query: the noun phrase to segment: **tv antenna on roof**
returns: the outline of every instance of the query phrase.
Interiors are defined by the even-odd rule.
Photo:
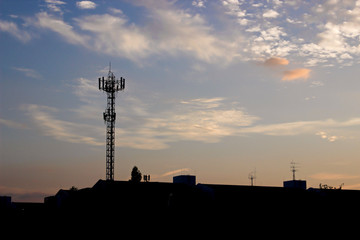
[[[256,179],[256,168],[255,170],[249,173],[248,179],[250,179],[251,185],[252,187],[254,184],[254,179]]]
[[[293,181],[295,181],[295,172],[298,171],[297,166],[295,165],[299,164],[293,161],[290,163],[290,168],[293,175]]]

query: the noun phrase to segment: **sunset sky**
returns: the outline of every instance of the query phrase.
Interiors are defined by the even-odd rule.
[[[100,179],[105,179],[105,125],[102,117],[106,106],[106,94],[98,90],[97,79],[108,74],[110,60],[115,76],[126,78],[126,90],[116,95],[116,131],[115,180],[129,180],[132,167],[136,165],[142,173],[151,175],[151,181],[171,182],[174,175],[192,174],[197,176],[197,182],[250,185],[249,174],[256,171],[256,186],[282,186],[282,181],[291,179],[290,162],[297,162],[296,178],[307,180],[308,187],[318,187],[320,183],[337,187],[343,183],[346,189],[360,189],[360,1],[341,0],[285,0],[254,1],[250,0],[195,0],[181,1],[151,0],[87,1],[53,0],[0,0],[0,195],[12,195],[14,201],[42,201],[44,196],[53,195],[60,189],[91,187]]]

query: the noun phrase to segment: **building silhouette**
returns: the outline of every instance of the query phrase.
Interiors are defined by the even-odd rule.
[[[317,213],[328,214],[327,210],[340,206],[342,210],[360,213],[360,191],[350,190],[304,188],[305,181],[293,180],[284,182],[284,187],[251,186],[237,185],[204,184],[200,183],[195,184],[195,176],[184,175],[174,177],[174,183],[148,182],[113,181],[99,180],[93,187],[76,190],[60,190],[53,196],[45,198],[45,206],[55,214],[88,214],[105,215],[109,212],[129,216],[139,213],[161,216],[179,215],[196,216],[209,214],[226,215],[230,213],[250,217],[255,214],[259,216],[273,214],[278,216],[289,217],[296,213],[300,216],[311,215]],[[342,213],[338,210],[337,214]]]
[[[3,199],[0,212],[4,213],[5,208],[12,206],[11,211],[6,212],[4,219],[9,219],[9,222],[21,222],[35,224],[39,226],[48,226],[62,228],[86,224],[97,229],[119,228],[125,230],[132,228],[148,228],[160,230],[167,229],[172,229],[176,232],[181,231],[204,231],[198,228],[200,223],[208,227],[207,231],[213,231],[221,229],[255,229],[273,227],[291,228],[295,226],[316,224],[340,224],[345,221],[352,219],[356,220],[360,213],[360,191],[356,190],[330,189],[294,187],[277,187],[238,185],[206,184],[195,182],[195,176],[188,175],[174,176],[174,183],[154,182],[139,182],[99,180],[92,187],[80,189],[59,190],[55,195],[46,197],[43,204],[31,205],[9,202],[9,198]],[[34,217],[38,221],[33,221]]]

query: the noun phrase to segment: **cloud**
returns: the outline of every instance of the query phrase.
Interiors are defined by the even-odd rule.
[[[178,8],[173,2],[165,1],[138,1],[134,4],[147,8],[149,22],[143,26],[144,31],[148,39],[151,39],[151,47],[158,55],[167,54],[174,56],[182,55],[194,57],[199,60],[210,63],[226,63],[231,61],[239,55],[233,42],[230,41],[229,36],[224,36],[217,34],[214,28],[207,22],[205,17],[199,14],[194,14],[189,11]]]
[[[330,49],[336,51],[342,51],[344,47],[344,40],[340,33],[339,28],[340,27],[331,23],[326,23],[324,27],[325,27],[325,31],[320,33],[317,35],[320,40],[318,44],[320,46],[326,49]]]
[[[72,26],[66,23],[60,18],[50,15],[45,12],[41,12],[37,14],[35,19],[28,19],[28,23],[40,28],[48,29],[61,35],[64,39],[70,43],[74,44],[78,44],[84,46],[88,46],[87,43],[88,38],[84,35],[79,34],[74,31]]]
[[[135,25],[129,25],[127,19],[122,16],[114,16],[107,14],[102,15],[92,15],[76,19],[78,26],[84,31],[88,32],[89,40],[87,46],[93,50],[111,55],[125,57],[134,61],[145,58],[153,52],[151,45],[151,40],[146,36],[142,30]]]
[[[283,58],[276,57],[272,57],[270,58],[266,60],[265,59],[264,65],[267,66],[271,66],[288,65],[289,63],[289,61],[287,59]]]
[[[139,149],[158,150],[168,148],[170,143],[181,141],[195,141],[207,143],[215,143],[228,136],[246,136],[252,134],[260,134],[274,136],[317,135],[331,142],[344,138],[333,135],[327,135],[328,131],[338,131],[344,128],[360,126],[360,118],[353,118],[346,121],[336,121],[332,119],[313,121],[302,121],[257,125],[258,117],[252,115],[220,98],[198,99],[183,100],[170,106],[168,110],[158,111],[153,110],[148,100],[123,96],[123,106],[117,112],[117,119],[120,123],[116,129],[116,140],[117,146]],[[94,105],[90,102],[83,100],[84,104],[79,107],[77,119],[73,122],[58,119],[59,111],[51,107],[36,105],[26,105],[22,108],[32,120],[34,125],[45,135],[61,141],[86,144],[94,146],[104,146],[105,127],[99,120],[105,106]],[[97,118],[97,123],[77,123],[78,119],[84,122]],[[145,106],[143,101],[148,102]]]
[[[258,118],[247,113],[233,102],[229,103],[223,98],[202,98],[179,101],[159,111],[158,105],[159,99],[155,104],[153,100],[144,98],[140,99],[129,95],[123,95],[123,105],[117,109],[117,119],[121,125],[116,127],[116,142],[118,146],[131,148],[155,150],[168,148],[170,143],[180,141],[218,142],[224,137],[234,135],[239,127],[251,126]],[[33,123],[40,132],[45,135],[61,141],[87,144],[95,146],[104,145],[105,126],[85,122],[97,121],[101,123],[101,117],[105,107],[99,99],[102,94],[96,94],[97,90],[90,84],[90,80],[79,78],[74,86],[74,93],[83,103],[75,109],[68,111],[77,115],[75,119],[70,114],[66,114],[67,118],[76,120],[60,120],[58,116],[64,116],[58,109],[34,104],[24,105],[22,110],[31,118]],[[77,123],[81,119],[82,123]]]
[[[42,77],[36,70],[27,68],[13,67],[13,69],[25,74],[25,76],[36,79],[42,79]]]
[[[151,179],[159,181],[160,180],[164,180],[169,176],[174,176],[180,174],[188,174],[193,170],[189,168],[182,168],[180,169],[179,169],[168,171],[164,173],[160,174],[153,174],[151,175]]]
[[[329,136],[328,133],[327,133],[323,131],[320,131],[315,134],[321,137],[321,138],[326,140],[330,142],[334,142],[339,139],[343,137],[335,136],[336,135]]]
[[[280,40],[282,36],[286,36],[287,34],[285,33],[283,28],[278,26],[274,26],[276,27],[272,27],[265,30],[263,30],[259,33],[261,33],[261,37],[256,39],[256,41],[263,41],[261,40],[270,41],[278,41]]]
[[[305,20],[310,24],[316,23],[318,31],[313,32],[313,34],[316,38],[303,45],[302,44],[301,53],[304,56],[310,57],[317,60],[315,64],[322,64],[326,63],[330,66],[337,65],[354,65],[354,56],[358,59],[360,51],[359,50],[360,22],[358,15],[360,12],[360,6],[352,1],[345,2],[341,4],[329,4],[328,2],[318,5],[311,9],[312,16]]]
[[[310,85],[311,88],[321,87],[325,85],[322,81],[312,81]]]
[[[279,13],[274,10],[270,9],[268,10],[267,10],[263,13],[263,17],[266,18],[277,18],[279,15]]]
[[[79,1],[81,2],[76,2],[76,6],[81,9],[95,9],[97,5],[94,2],[90,1]]]
[[[208,143],[220,142],[224,137],[233,136],[248,136],[252,134],[259,134],[273,136],[279,136],[316,135],[330,142],[342,139],[348,139],[348,136],[344,137],[339,134],[327,134],[332,131],[338,133],[347,128],[360,126],[360,118],[353,118],[343,121],[337,121],[333,119],[310,121],[299,121],[269,124],[257,124],[259,117],[250,114],[236,102],[222,97],[188,99],[182,100],[171,100],[172,104],[158,105],[164,102],[170,102],[152,98],[152,94],[142,95],[135,92],[136,96],[141,96],[141,98],[126,94],[122,95],[122,105],[117,110],[116,142],[117,146],[139,149],[156,150],[168,148],[171,143],[182,141],[194,141]],[[60,141],[87,144],[93,146],[104,146],[105,125],[102,120],[102,113],[106,107],[103,101],[105,96],[97,90],[92,81],[84,78],[79,78],[74,81],[73,92],[80,99],[80,105],[66,112],[62,112],[58,109],[46,106],[31,104],[24,105],[22,109],[32,121],[33,127],[45,135]],[[13,125],[8,121],[0,121],[6,125]],[[13,127],[22,127],[16,123]],[[66,120],[60,118],[66,116]]]
[[[254,59],[267,59],[274,56],[284,58],[292,52],[296,51],[298,47],[294,42],[287,39],[288,35],[283,27],[279,26],[271,26],[273,25],[262,27],[257,25],[244,31],[248,33],[248,37],[249,41],[246,47],[249,51],[248,56],[250,52],[250,57]]]
[[[261,134],[275,136],[292,136],[304,134],[318,134],[320,132],[324,135],[325,131],[319,131],[321,129],[327,129],[332,130],[350,127],[360,126],[360,118],[352,118],[346,121],[336,121],[333,119],[329,119],[313,121],[301,121],[289,122],[274,124],[258,125],[242,128],[238,130],[238,134]]]
[[[238,1],[229,0],[225,0],[221,2],[226,9],[226,14],[228,14],[236,17],[241,18],[246,16],[246,10],[243,10],[241,6],[242,4],[242,3]]]
[[[298,68],[300,69],[288,70],[282,72],[283,78],[282,76],[282,81],[293,81],[299,79],[303,79],[305,80],[309,78],[309,75],[311,70],[310,69],[302,68]],[[288,60],[284,58],[276,57],[272,57],[267,59],[266,59],[263,64],[264,66],[269,67],[284,66],[289,64],[289,60]],[[311,86],[314,87],[317,83],[312,84]],[[274,70],[278,70],[276,69],[274,68]]]
[[[302,4],[301,1],[270,1],[265,4],[252,1],[226,1],[222,1],[224,9],[224,15],[229,17],[234,23],[247,22],[243,27],[236,26],[243,37],[248,38],[248,44],[242,47],[247,58],[257,61],[262,58],[269,58],[269,56],[278,56],[282,57],[291,54],[292,58],[297,58],[304,62],[306,66],[314,66],[318,65],[333,66],[349,66],[355,64],[360,56],[359,42],[360,30],[360,21],[358,17],[360,13],[360,6],[352,1],[346,1],[339,4],[330,4],[331,1],[323,1],[318,4]],[[274,29],[281,29],[282,35],[274,34]],[[293,12],[293,9],[301,9],[300,14]],[[283,19],[284,21],[279,22],[279,18]]]
[[[188,11],[177,8],[174,3],[170,3],[166,1],[135,1],[133,5],[143,7],[146,21],[134,23],[124,14],[115,13],[113,9],[109,11],[115,15],[103,14],[81,16],[74,19],[74,24],[67,22],[62,18],[43,12],[36,14],[35,18],[27,18],[27,24],[55,32],[61,36],[69,43],[82,46],[94,51],[104,53],[108,55],[117,56],[129,59],[136,62],[146,59],[152,56],[189,56],[201,61],[211,63],[227,63],[238,57],[237,46],[227,38],[217,34],[214,30],[202,16],[198,14],[193,14]],[[78,6],[90,6],[89,1],[81,1],[87,3]]]
[[[220,142],[224,137],[233,136],[248,136],[252,134],[259,134],[275,136],[317,135],[329,141],[349,138],[339,137],[339,134],[329,136],[328,132],[340,132],[347,128],[360,126],[360,118],[352,118],[345,121],[338,121],[331,119],[312,121],[300,121],[270,124],[256,124],[260,118],[246,112],[243,108],[239,107],[239,103],[221,97],[180,100],[172,100],[172,104],[159,107],[159,103],[168,101],[162,101],[157,98],[153,99],[149,94],[140,98],[125,94],[122,98],[122,105],[117,110],[116,146],[139,149],[156,150],[165,149],[169,147],[171,143],[182,141],[194,141],[208,143]],[[103,103],[104,96],[94,87],[90,80],[80,78],[75,81],[74,93],[81,100],[81,104],[75,108],[70,110],[65,114],[57,109],[51,107],[32,104],[24,105],[23,110],[32,121],[34,128],[38,130],[44,135],[48,136],[60,141],[86,144],[94,146],[104,146],[105,127],[101,118],[105,107]],[[60,116],[66,116],[67,120],[61,120]]]
[[[206,8],[205,3],[207,0],[193,0],[192,3],[193,6],[200,8],[205,8],[205,6]]]
[[[121,145],[135,148],[150,149],[154,150],[168,148],[170,143],[180,141],[195,141],[211,143],[218,142],[224,137],[236,134],[236,129],[242,126],[249,126],[259,118],[248,114],[243,110],[236,108],[226,108],[224,101],[217,99],[193,99],[179,102],[171,106],[171,108],[161,112],[154,112],[147,109],[141,117],[133,117],[136,119],[142,119],[140,125],[134,124],[124,129],[119,129],[119,139],[116,140]],[[125,124],[124,120],[121,121]]]
[[[33,104],[27,104],[22,106],[22,108],[29,117],[30,117],[34,124],[44,135],[52,137],[58,140],[73,143],[79,143],[93,145],[98,146],[104,143],[100,141],[95,137],[87,136],[81,133],[86,133],[90,135],[98,133],[98,129],[90,125],[71,122],[57,119],[54,115],[58,110],[51,107]]]
[[[195,107],[199,107],[205,109],[211,108],[215,108],[219,106],[220,106],[221,102],[222,101],[226,99],[218,97],[216,98],[203,98],[193,99],[186,101],[182,101],[179,103],[186,104],[190,104],[194,106]]]
[[[155,39],[157,47],[161,52],[167,52],[171,54],[184,53],[193,55],[198,59],[207,62],[216,62],[219,60],[224,61],[231,61],[235,56],[233,49],[231,44],[225,40],[222,40],[212,33],[212,28],[209,27],[204,18],[199,15],[191,15],[183,11],[174,9],[153,9],[151,10],[154,14],[155,12],[154,23],[147,28],[151,31],[152,38]]]
[[[191,171],[191,169],[189,168],[181,168],[183,169],[179,169],[166,172],[162,174],[161,173],[161,177],[163,177],[177,174],[187,172],[187,173]]]
[[[1,118],[0,119],[0,124],[2,124],[10,128],[19,129],[29,129],[29,127],[25,124],[19,123],[14,121]]]
[[[136,8],[141,9],[142,18],[135,21],[124,9],[106,8],[112,15],[101,13],[94,15],[80,15],[75,18],[69,19],[63,13],[68,5],[65,1],[55,0],[45,0],[45,8],[34,17],[23,18],[19,16],[17,20],[25,19],[25,23],[21,27],[14,22],[0,20],[0,31],[7,32],[22,42],[28,42],[32,37],[28,32],[33,30],[30,26],[35,26],[58,34],[71,44],[82,46],[90,50],[108,55],[122,57],[138,63],[156,57],[172,57],[185,56],[207,63],[226,64],[236,61],[256,61],[273,57],[286,58],[291,55],[292,59],[303,62],[306,67],[321,65],[326,66],[350,66],[360,61],[360,21],[358,17],[360,13],[360,6],[351,1],[346,1],[341,4],[331,4],[327,1],[315,5],[309,4],[302,4],[298,1],[270,1],[265,4],[252,1],[242,1],[224,0],[219,4],[209,4],[204,0],[189,1],[190,8],[183,7],[178,1],[154,0],[145,1],[141,0],[128,2]],[[96,7],[95,1],[77,1],[76,6],[82,9],[92,9]],[[215,19],[211,17],[215,11],[218,15],[224,14]],[[301,7],[301,12],[292,11]]]
[[[305,80],[309,78],[311,70],[310,69],[302,68],[298,68],[300,69],[288,70],[283,72],[283,75],[282,80],[285,81],[291,81],[300,79],[304,79]]]
[[[20,30],[17,25],[16,23],[7,21],[0,20],[0,31],[9,33],[11,35],[20,41],[24,43],[25,43],[31,40],[31,35],[26,31]]]
[[[62,16],[63,12],[64,11],[62,11],[60,6],[66,4],[66,2],[58,0],[45,0],[46,5],[49,10],[55,12],[60,13]]]

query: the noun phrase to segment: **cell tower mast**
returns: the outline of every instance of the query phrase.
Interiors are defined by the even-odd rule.
[[[123,91],[125,88],[125,79],[121,77],[120,79],[116,80],[115,76],[111,70],[111,62],[109,65],[109,71],[106,79],[103,77],[98,79],[99,86],[99,90],[101,90],[107,93],[107,107],[103,115],[104,120],[106,124],[106,180],[114,181],[114,168],[115,146],[115,121],[116,117],[115,108],[115,97],[116,97],[115,93],[119,91]]]

